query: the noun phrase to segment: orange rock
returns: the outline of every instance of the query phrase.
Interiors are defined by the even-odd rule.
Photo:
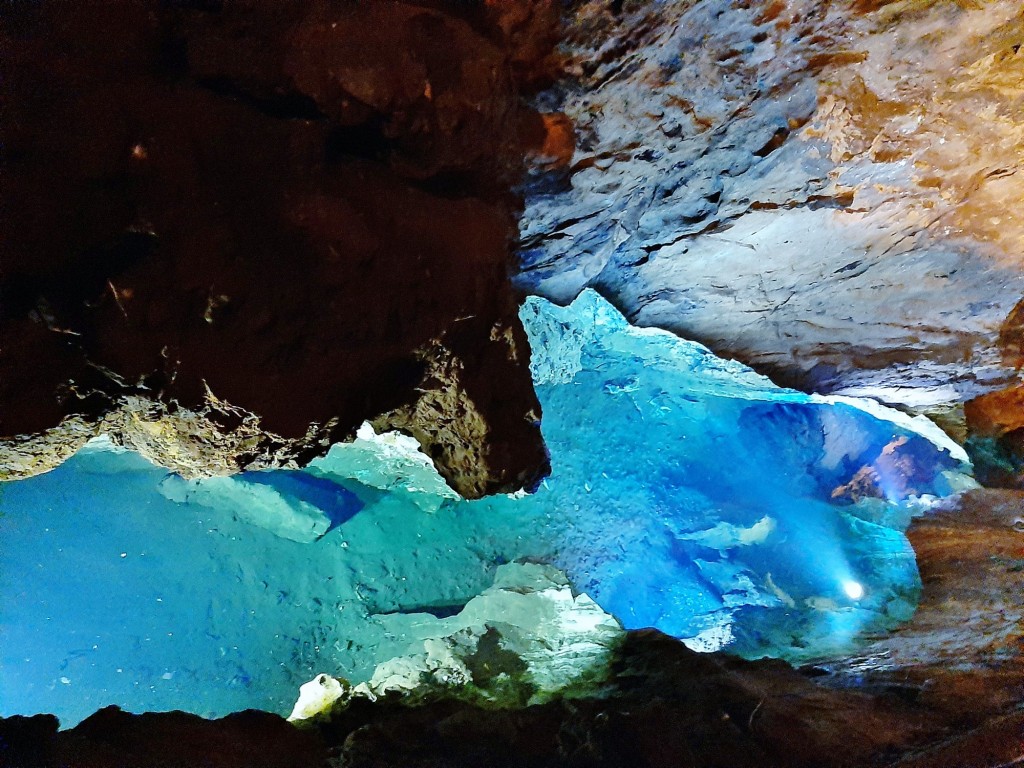
[[[982,437],[998,437],[1024,427],[1024,386],[1014,386],[977,397],[965,403],[965,413],[969,434]]]

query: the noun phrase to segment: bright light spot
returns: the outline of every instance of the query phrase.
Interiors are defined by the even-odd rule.
[[[858,600],[864,596],[864,588],[860,583],[850,580],[845,580],[842,585],[845,593],[851,600]]]

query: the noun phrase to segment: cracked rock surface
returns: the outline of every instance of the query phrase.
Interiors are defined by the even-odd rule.
[[[569,170],[534,180],[522,226],[520,285],[563,303],[587,285],[598,289],[640,324],[668,328],[800,388],[868,395],[921,408],[971,397],[1015,378],[995,348],[1000,326],[1024,291],[1021,261],[1024,124],[1021,120],[1024,18],[1014,0],[974,3],[825,0],[617,2],[594,0],[573,5],[564,48],[569,75],[540,102],[564,111],[575,123],[578,140]]]

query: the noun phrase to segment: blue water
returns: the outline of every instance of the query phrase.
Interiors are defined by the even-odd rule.
[[[920,586],[912,550],[902,532],[919,497],[948,494],[962,466],[949,452],[904,427],[853,407],[778,388],[742,366],[718,359],[702,347],[664,333],[635,329],[597,295],[587,292],[565,309],[531,298],[521,311],[533,347],[533,371],[554,471],[533,495],[466,502],[447,489],[425,460],[372,436],[339,446],[305,470],[259,473],[187,483],[133,454],[93,446],[46,475],[0,486],[0,715],[54,711],[67,727],[108,703],[136,711],[180,708],[212,716],[252,706],[288,713],[299,684],[324,671],[364,681],[377,664],[405,651],[435,616],[449,615],[490,585],[497,565],[522,558],[553,563],[628,628],[655,626],[703,650],[724,649],[748,656],[770,655],[801,661],[850,651],[859,635],[888,629],[912,614]]]

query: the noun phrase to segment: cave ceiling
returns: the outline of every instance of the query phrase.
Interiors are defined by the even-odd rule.
[[[49,468],[101,432],[189,476],[304,463],[369,420],[416,435],[457,490],[471,496],[532,485],[547,469],[516,308],[523,292],[567,303],[587,286],[596,289],[639,325],[667,328],[805,391],[857,394],[925,410],[956,404],[1016,382],[1014,308],[1023,291],[1020,91],[1024,21],[1014,0],[986,2],[576,2],[563,7],[545,0],[456,5],[381,1],[367,4],[106,3],[100,12],[54,3],[14,7],[4,17],[4,190],[0,410],[4,477],[23,477]],[[116,46],[106,40],[111,24],[123,31]]]
[[[532,137],[544,140],[543,120],[518,100],[551,49],[552,11],[522,14],[531,3],[446,12],[421,4],[382,1],[371,3],[18,3],[3,10],[0,44],[3,60],[3,171],[0,390],[3,477],[21,477],[47,470],[100,432],[189,477],[305,462],[368,420],[415,434],[457,489],[469,496],[530,485],[547,469],[523,334],[509,277],[519,201],[511,190]]]
[[[569,15],[565,52],[568,77],[545,96],[547,107],[563,110],[575,124],[578,149],[567,172],[535,181],[522,223],[522,287],[563,302],[587,285],[599,289],[638,323],[672,329],[800,388],[864,394],[917,407],[965,399],[1012,380],[1014,368],[1001,357],[998,330],[1024,291],[1021,268],[1022,223],[1016,211],[1024,191],[1019,169],[1024,146],[1020,116],[1024,25],[1019,2],[742,2],[711,0],[706,2],[576,3]]]

